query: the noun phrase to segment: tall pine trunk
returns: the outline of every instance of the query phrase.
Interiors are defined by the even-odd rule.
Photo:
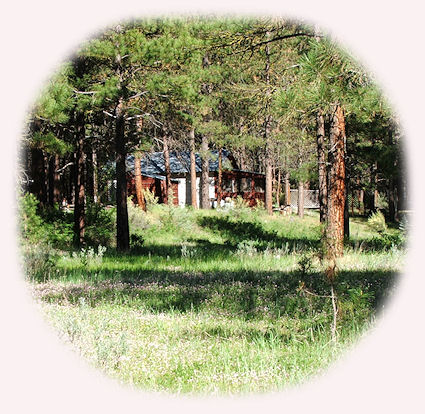
[[[304,183],[301,179],[298,183],[298,198],[297,202],[298,206],[297,211],[298,216],[302,219],[304,216]]]
[[[394,222],[398,219],[397,214],[397,195],[396,188],[394,182],[394,178],[390,176],[388,183],[388,198],[389,216],[389,220],[390,222]]]
[[[350,235],[349,216],[349,187],[350,181],[346,170],[345,192],[344,216],[344,237],[349,239]]]
[[[266,104],[265,108],[266,112],[264,127],[264,137],[266,145],[265,158],[265,207],[268,214],[272,215],[273,212],[272,207],[272,186],[273,188],[272,181],[273,177],[272,166],[271,139],[271,125],[270,104],[271,95],[270,86],[270,55],[269,44],[267,43],[265,47],[266,60],[265,71],[266,82],[267,86],[266,95]],[[267,31],[267,38],[270,37],[270,33]]]
[[[125,125],[123,102],[121,97],[116,109],[115,138],[116,160],[116,174],[117,186],[116,191],[117,213],[117,235],[116,239],[117,245],[117,249],[121,251],[125,251],[129,249],[129,229],[127,203],[127,190],[126,167],[126,148]]]
[[[268,139],[266,146],[266,150],[265,171],[265,207],[268,214],[272,216],[272,183],[273,179],[272,174],[272,165],[271,154],[270,143]]]
[[[31,148],[31,177],[32,181],[29,186],[30,192],[34,194],[39,201],[41,205],[45,205],[47,202],[47,192],[45,170],[44,160],[44,156],[42,150],[37,148]]]
[[[92,156],[93,176],[93,202],[96,204],[100,203],[99,202],[99,197],[98,192],[99,194],[98,175],[98,171],[97,154],[95,149],[93,149],[92,152]]]
[[[49,160],[48,173],[49,205],[52,206],[60,202],[60,183],[59,174],[56,172],[59,168],[59,156],[56,154],[50,157]]]
[[[202,136],[201,149],[202,166],[201,169],[201,198],[200,203],[202,209],[210,209],[209,190],[209,169],[208,146],[208,138],[204,135]]]
[[[345,192],[345,122],[343,110],[339,104],[335,104],[331,119],[329,160],[330,162],[329,185],[328,216],[326,235],[327,248],[328,258],[332,260],[343,255],[344,228]]]
[[[285,175],[285,207],[289,206],[291,205],[291,201],[290,184],[290,176],[289,172],[286,172]]]
[[[198,208],[197,201],[197,191],[196,178],[197,180],[196,173],[196,168],[195,145],[195,131],[193,127],[190,131],[190,174],[191,196],[191,204],[194,209]]]
[[[222,198],[222,148],[219,148],[218,157],[218,174],[217,193],[217,207],[220,207],[221,202]]]
[[[327,201],[328,197],[327,180],[327,167],[325,135],[325,128],[324,117],[322,111],[318,111],[316,116],[317,138],[317,148],[318,168],[319,190],[319,200],[320,222],[323,223],[327,220]]]
[[[169,146],[169,141],[167,133],[165,131],[163,138],[163,149],[164,163],[166,179],[165,184],[165,196],[164,203],[167,204],[171,204],[172,200],[172,196],[171,175],[170,159]]]
[[[74,199],[74,245],[77,247],[81,247],[85,242],[84,235],[85,237],[85,184],[84,186],[85,178],[85,151],[84,147],[85,129],[85,121],[83,113],[78,113],[75,118],[76,126],[76,133],[77,149],[75,154],[74,185],[74,190],[75,194]]]
[[[143,194],[142,182],[141,171],[141,157],[139,152],[134,153],[134,163],[135,183],[136,197],[137,203],[139,207],[146,211],[146,205]]]
[[[370,211],[371,213],[376,211],[378,206],[378,199],[379,195],[377,185],[378,187],[378,181],[377,168],[378,170],[377,162],[374,162],[371,168],[371,174],[372,194]]]
[[[281,171],[279,167],[277,177],[277,188],[276,197],[278,206],[280,207],[281,187]]]

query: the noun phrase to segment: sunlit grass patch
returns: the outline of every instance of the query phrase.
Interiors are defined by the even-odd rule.
[[[48,319],[75,348],[93,364],[124,383],[129,383],[149,390],[188,393],[228,394],[248,392],[262,392],[280,389],[285,386],[296,384],[323,371],[342,351],[345,340],[334,347],[329,345],[330,338],[326,335],[315,337],[301,335],[293,341],[284,340],[285,332],[297,329],[295,320],[285,319],[273,322],[221,316],[210,313],[189,312],[184,314],[170,312],[157,314],[111,305],[103,305],[92,308],[83,302],[71,307],[53,304],[42,304]]]
[[[163,392],[221,394],[270,391],[300,383],[322,372],[369,328],[387,300],[394,292],[394,282],[403,265],[404,251],[399,230],[393,228],[377,238],[364,219],[356,218],[352,224],[352,239],[346,244],[344,256],[337,263],[337,343],[332,341],[330,329],[333,313],[329,285],[324,276],[326,264],[322,257],[321,244],[322,229],[316,212],[308,212],[303,220],[295,216],[267,215],[260,211],[199,211],[158,206],[146,213],[137,208],[132,213],[131,232],[138,235],[138,245],[125,254],[98,247],[77,252],[50,249],[34,259],[35,277],[30,277],[30,286],[42,310],[63,338],[92,363],[120,381],[145,389]],[[49,263],[38,269],[38,263]]]

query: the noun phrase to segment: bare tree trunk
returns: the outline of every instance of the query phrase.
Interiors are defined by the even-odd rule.
[[[266,169],[265,180],[265,206],[266,210],[269,215],[272,215],[273,211],[272,208],[272,162],[270,152],[269,143],[267,143],[266,152],[266,162],[265,160],[266,166],[265,164]]]
[[[141,157],[139,152],[134,153],[134,158],[135,186],[137,203],[139,207],[146,211],[146,205],[143,194],[142,182],[141,171]]]
[[[267,88],[266,93],[266,114],[264,126],[264,138],[266,143],[265,166],[265,207],[268,214],[271,215],[273,214],[272,200],[272,165],[271,142],[271,115],[269,114],[270,110],[270,100],[271,92],[269,87],[270,81],[270,55],[269,44],[267,43],[265,47],[266,59],[265,72]],[[267,37],[269,37],[271,33],[267,33]]]
[[[197,203],[197,190],[196,179],[197,181],[196,173],[196,169],[195,146],[195,131],[193,127],[190,131],[190,174],[191,196],[191,204],[194,209],[198,208]]]
[[[97,158],[97,154],[95,149],[93,149],[92,151],[92,155],[93,175],[93,200],[95,204],[99,204],[98,187],[98,169]]]
[[[371,212],[372,212],[376,211],[378,204],[378,195],[379,197],[377,186],[378,182],[377,169],[377,162],[374,162],[374,163],[371,168],[371,177],[372,191],[372,195]]]
[[[202,138],[201,149],[202,166],[201,171],[201,197],[200,204],[202,209],[210,209],[209,192],[209,169],[208,146],[208,139],[204,134]]]
[[[84,184],[85,168],[85,152],[84,148],[85,128],[85,123],[84,116],[81,112],[76,115],[76,130],[77,150],[75,156],[75,180],[74,189],[75,193],[74,208],[74,245],[77,247],[81,247],[85,242],[84,235],[85,237],[85,188]]]
[[[344,217],[344,237],[349,239],[350,235],[349,216],[349,205],[348,201],[349,189],[349,179],[346,175],[345,194]]]
[[[397,201],[396,189],[393,177],[389,177],[388,188],[388,195],[389,217],[389,221],[394,223],[397,219],[397,204],[396,199]]]
[[[327,218],[327,201],[328,197],[327,182],[327,168],[326,164],[327,160],[326,153],[325,132],[325,128],[324,117],[322,111],[319,111],[316,116],[317,134],[317,147],[318,167],[319,189],[319,198],[320,220],[321,224],[325,222]]]
[[[280,208],[281,187],[281,172],[280,168],[278,168],[277,181],[277,189],[276,193],[277,203]]]
[[[72,164],[70,167],[69,181],[68,192],[68,199],[70,204],[75,204],[75,172],[76,168],[75,163],[75,157],[73,156],[72,160]]]
[[[302,219],[304,216],[304,183],[301,179],[298,183],[298,198],[297,202],[298,206],[297,211],[298,216]]]
[[[289,206],[291,205],[291,201],[290,184],[290,176],[289,172],[286,172],[285,177],[285,206]]]
[[[56,172],[59,168],[59,156],[55,154],[49,158],[48,173],[48,188],[49,198],[48,196],[50,206],[54,206],[55,204],[60,202],[60,185],[59,174]]]
[[[59,170],[60,166],[60,159],[58,155],[55,155],[55,161],[54,163],[55,167],[53,179],[53,183],[54,187],[53,192],[53,197],[54,203],[60,203],[61,201],[61,190],[60,175],[57,171]]]
[[[125,251],[129,249],[130,245],[129,240],[129,228],[127,204],[127,190],[126,167],[126,150],[125,123],[123,103],[123,99],[121,97],[116,109],[115,141],[116,153],[116,174],[117,186],[116,191],[117,213],[117,249],[121,251]]]
[[[170,162],[169,145],[169,141],[167,133],[165,131],[163,138],[163,148],[164,162],[166,179],[165,186],[165,196],[164,203],[167,204],[172,203],[172,197],[171,174]]]
[[[359,208],[360,214],[364,215],[365,214],[364,199],[364,190],[362,189],[360,189],[358,195],[359,204]]]
[[[222,148],[219,148],[218,157],[218,174],[217,193],[217,207],[220,207],[220,205],[222,198]]]
[[[45,172],[44,157],[42,150],[37,148],[31,148],[31,177],[32,181],[29,187],[31,192],[36,196],[42,206],[47,203],[47,193]]]
[[[330,142],[330,165],[328,217],[326,235],[327,248],[328,258],[332,260],[343,255],[344,225],[345,195],[345,122],[343,110],[339,104],[335,104],[331,119]]]

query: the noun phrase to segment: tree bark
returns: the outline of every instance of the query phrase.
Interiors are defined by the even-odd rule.
[[[298,216],[302,219],[304,216],[304,182],[300,180],[298,183],[298,198],[297,202],[298,206],[297,211]]]
[[[348,201],[349,189],[349,179],[347,175],[346,174],[345,190],[345,194],[344,213],[344,237],[349,239],[350,235],[349,216],[349,205]]]
[[[55,155],[50,156],[49,160],[48,173],[48,181],[49,205],[52,206],[60,202],[60,185],[59,174],[56,172],[59,168],[59,156],[55,154]]]
[[[209,190],[209,169],[208,146],[208,139],[205,135],[202,137],[201,150],[202,165],[201,170],[201,198],[200,203],[202,209],[210,209]]]
[[[290,184],[290,176],[289,172],[286,172],[285,177],[285,207],[291,205],[291,201]]]
[[[345,195],[345,120],[343,110],[339,104],[335,104],[334,107],[331,120],[330,141],[330,147],[329,157],[330,165],[329,184],[328,217],[326,233],[327,250],[328,258],[332,260],[343,255],[344,225]]]
[[[319,190],[319,200],[320,222],[323,223],[327,220],[327,205],[328,193],[327,184],[327,167],[325,135],[325,128],[324,117],[322,111],[318,111],[316,116],[317,136],[317,148],[318,168]]]
[[[222,198],[222,148],[219,148],[218,157],[218,174],[217,193],[217,207],[220,207],[220,205]]]
[[[281,172],[280,168],[278,168],[277,181],[277,186],[276,197],[278,206],[280,207],[281,188]]]
[[[371,208],[371,212],[372,212],[376,211],[378,204],[378,195],[379,197],[377,186],[378,182],[377,169],[378,167],[376,162],[375,161],[371,168],[371,175],[372,193]]]
[[[272,198],[272,165],[271,142],[271,128],[270,101],[271,95],[270,86],[270,55],[269,44],[267,43],[265,47],[266,60],[265,71],[266,83],[267,87],[266,94],[266,100],[265,111],[266,113],[264,127],[264,138],[266,143],[265,164],[265,208],[268,214],[271,215],[273,214]],[[267,32],[267,37],[269,37],[271,33]]]
[[[42,150],[38,148],[31,148],[31,177],[32,181],[29,186],[30,192],[36,196],[42,206],[47,203],[47,190],[46,181],[44,160],[44,156]]]
[[[190,131],[190,174],[191,196],[191,204],[194,209],[198,208],[197,201],[197,190],[196,179],[197,181],[196,172],[196,168],[195,145],[195,131],[193,127]]]
[[[117,235],[116,239],[117,245],[117,249],[121,251],[125,251],[129,249],[129,229],[127,203],[127,190],[126,167],[126,147],[125,126],[123,99],[120,97],[115,113],[116,117],[115,128],[116,165],[116,174],[117,186],[116,191],[117,213]]]
[[[77,247],[81,247],[85,242],[84,235],[85,237],[85,184],[84,186],[85,178],[85,151],[84,147],[85,131],[85,121],[83,113],[80,112],[75,115],[76,134],[77,148],[75,155],[75,169],[74,190],[75,194],[74,199],[74,245]]]
[[[273,211],[272,200],[272,162],[271,157],[270,142],[267,142],[266,146],[265,175],[265,207],[268,214],[272,215]]]
[[[135,182],[136,198],[138,206],[144,210],[145,212],[146,210],[146,205],[143,194],[142,180],[141,173],[141,157],[139,152],[134,153],[134,162]]]
[[[98,169],[97,158],[97,154],[95,149],[93,149],[92,152],[92,156],[93,176],[93,202],[96,204],[100,203],[99,202],[98,189]]]
[[[389,221],[394,223],[397,219],[397,201],[396,188],[395,186],[393,177],[389,177],[388,188],[388,197],[389,217]]]
[[[362,189],[360,189],[358,193],[359,207],[359,211],[361,215],[363,215],[365,214],[364,199],[364,190]]]
[[[165,196],[164,203],[167,204],[172,204],[172,199],[173,195],[172,194],[171,175],[170,160],[169,145],[169,141],[167,133],[165,131],[163,138],[163,147],[164,163],[166,179],[165,184]]]

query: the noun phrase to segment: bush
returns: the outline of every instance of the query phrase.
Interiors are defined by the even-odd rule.
[[[23,267],[27,278],[36,281],[45,281],[50,279],[54,272],[56,272],[56,263],[58,258],[53,249],[49,245],[31,244],[23,247],[22,252],[22,256],[24,263]]]
[[[96,251],[93,247],[83,248],[78,252],[73,252],[72,257],[79,260],[84,267],[90,264],[102,264],[103,256],[106,251],[106,247],[99,245]]]
[[[152,192],[148,189],[147,188],[143,190],[143,195],[145,199],[146,205],[147,210],[149,210],[154,206],[158,204],[158,197],[155,196],[154,192]]]
[[[136,231],[146,230],[150,225],[145,211],[141,208],[133,203],[129,197],[128,202],[128,215],[129,221],[130,231]]]
[[[100,205],[95,203],[88,203],[86,207],[86,230],[85,237],[87,245],[92,246],[110,246],[114,243],[115,237],[115,209],[113,208],[107,209]]]
[[[47,235],[47,233],[43,219],[37,213],[39,202],[34,195],[28,193],[20,197],[19,204],[19,215],[20,235],[23,241],[26,241],[30,243],[38,243],[44,241]]]
[[[130,244],[131,248],[137,250],[142,248],[144,243],[144,239],[142,235],[138,233],[134,233],[130,235]]]
[[[369,227],[373,230],[380,234],[381,234],[387,231],[387,226],[385,220],[385,218],[381,211],[378,210],[369,217],[367,222]]]

